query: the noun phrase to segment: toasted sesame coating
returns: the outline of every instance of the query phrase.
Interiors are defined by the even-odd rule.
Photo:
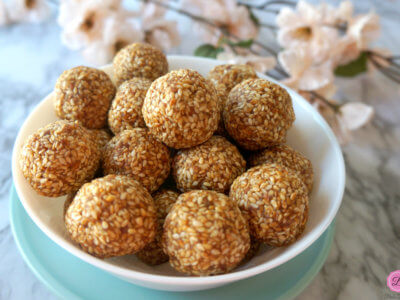
[[[55,111],[58,117],[62,119],[73,120],[78,120],[86,127],[91,129],[96,128],[102,128],[106,126],[107,114],[110,104],[115,94],[115,88],[111,80],[107,74],[101,70],[83,66],[80,66],[64,71],[58,79],[55,86],[54,93],[54,99]]]
[[[215,67],[209,72],[208,77],[215,85],[222,85],[225,89],[228,94],[231,91],[233,87],[245,80],[258,78],[258,77],[255,71],[252,67],[248,65],[232,64],[226,64],[222,65],[219,65]]]
[[[89,131],[78,123],[64,120],[60,120],[49,124],[29,136],[22,147],[19,162],[20,169],[31,186],[38,194],[50,197],[58,197],[78,190],[82,184],[92,179],[98,167],[100,159],[100,151],[93,139]]]
[[[217,128],[220,116],[220,111],[215,89],[210,83],[197,72],[189,69],[179,69],[159,78],[153,82],[148,91],[142,109],[144,120],[152,135],[163,142],[170,147],[178,149],[192,147],[202,143],[209,139]]]
[[[249,163],[250,167],[266,163],[275,163],[280,164],[295,171],[305,184],[309,193],[312,191],[313,183],[313,178],[314,176],[311,161],[299,152],[290,147],[286,145],[280,145],[276,146],[273,146],[252,154],[249,158]]]
[[[231,137],[242,147],[249,150],[258,150],[270,146],[284,143],[286,139],[286,133],[293,123],[295,119],[291,98],[287,91],[278,85],[269,81],[262,79],[249,79],[235,86],[230,93],[227,101],[225,105],[223,115],[225,127]]]
[[[168,256],[164,252],[162,248],[161,241],[162,236],[163,232],[163,228],[164,222],[166,217],[173,205],[176,201],[179,195],[177,192],[170,190],[160,190],[153,195],[154,200],[157,212],[158,223],[157,232],[156,236],[153,242],[152,242],[146,246],[140,251],[136,253],[137,257],[141,260],[150,265],[156,265],[161,264],[168,261]]]
[[[283,246],[288,245],[296,241],[304,229],[308,218],[308,204],[309,200],[306,186],[295,172],[281,165],[275,164],[264,164],[252,168],[240,176],[233,182],[230,192],[230,199],[238,204],[243,214],[249,222],[250,228],[250,233],[254,238],[271,246]]]
[[[227,273],[239,264],[246,254],[250,246],[250,239],[247,221],[245,220],[236,204],[229,199],[226,195],[213,191],[196,190],[181,194],[166,218],[164,225],[164,233],[162,239],[163,250],[168,254],[171,266],[177,270],[186,274],[203,276]]]
[[[112,137],[110,133],[105,129],[91,129],[90,132],[95,140],[98,146],[101,150],[102,151],[106,144],[110,141]]]
[[[147,129],[141,128],[133,128],[135,129],[123,131],[112,139],[106,146],[103,157],[103,169],[105,174],[121,174],[131,176],[140,182],[150,193],[156,191],[169,175],[171,161],[169,149],[164,145],[155,139],[149,134]]]
[[[162,51],[155,47],[149,44],[135,43],[125,47],[118,52],[114,58],[113,63],[113,67],[115,79],[118,86],[125,81],[133,78],[134,77],[141,77],[146,78],[152,81],[168,72],[168,63],[166,57]]]
[[[145,78],[136,78],[126,81],[119,86],[114,100],[108,113],[108,123],[111,130],[115,135],[122,131],[128,129],[132,129],[138,127],[145,128],[146,126],[142,114],[142,105],[147,91],[151,84],[151,81]]]
[[[108,175],[108,176],[96,179],[91,182],[86,184],[81,187],[68,208],[65,217],[65,224],[67,231],[72,239],[81,246],[83,250],[95,256],[102,258],[132,254],[140,250],[153,240],[155,236],[157,228],[157,221],[155,205],[151,196],[141,184],[132,178],[120,175]]]
[[[179,150],[173,160],[173,175],[179,191],[185,191],[197,189],[208,190],[213,190],[224,193],[228,191],[234,179],[244,172],[246,167],[246,162],[236,147],[223,137],[219,136],[213,136],[207,142],[189,149]]]

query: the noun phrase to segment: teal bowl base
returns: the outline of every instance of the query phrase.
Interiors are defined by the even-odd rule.
[[[283,265],[253,277],[220,287],[208,290],[192,292],[168,292],[150,289],[131,284],[89,264],[72,255],[49,239],[34,223],[27,214],[19,200],[14,187],[12,187],[10,193],[10,218],[11,226],[16,243],[23,258],[38,279],[44,283],[54,294],[63,299],[116,299],[120,300],[127,299],[175,300],[186,299],[196,300],[209,299],[229,300],[240,299],[291,299],[299,295],[318,273],[325,261],[329,253],[334,235],[334,221],[319,239],[303,252]]]

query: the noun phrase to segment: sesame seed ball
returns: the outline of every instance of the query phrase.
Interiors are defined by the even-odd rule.
[[[308,218],[308,203],[309,199],[306,187],[297,174],[293,171],[281,165],[275,164],[265,164],[251,168],[233,181],[230,191],[230,199],[239,205],[239,207],[246,218],[249,222],[251,235],[256,239],[261,241],[271,246],[283,246],[288,245],[297,240],[299,236],[303,231]]]
[[[152,81],[168,72],[168,63],[166,57],[162,51],[155,47],[149,44],[135,43],[125,47],[118,52],[114,58],[113,63],[113,67],[115,79],[118,87],[123,82],[134,77],[143,77]]]
[[[187,274],[203,276],[219,274],[228,272],[239,264],[246,254],[250,246],[250,237],[247,223],[236,204],[229,199],[226,195],[213,191],[196,190],[181,194],[167,216],[164,225],[164,230],[162,241],[164,251],[168,254],[171,266],[177,270]]]
[[[149,244],[136,254],[139,259],[150,265],[156,265],[161,264],[168,261],[168,256],[164,252],[161,245],[161,237],[162,239],[164,221],[166,217],[173,205],[176,201],[179,195],[178,193],[171,190],[160,190],[153,195],[154,200],[157,213],[158,222],[157,233],[154,241]]]
[[[246,167],[246,163],[242,156],[236,147],[223,137],[219,136],[213,136],[207,142],[189,149],[185,149],[178,151],[173,160],[173,175],[176,183],[179,190],[184,191],[198,189],[209,190],[213,190],[224,193],[229,191],[231,185],[235,178],[244,172]]]
[[[113,101],[110,109],[108,113],[108,123],[111,130],[115,135],[122,131],[128,129],[132,129],[138,127],[142,128],[146,127],[142,114],[142,105],[147,91],[151,84],[151,81],[145,78],[133,78],[133,79],[126,81],[118,88],[115,99]]]
[[[170,156],[169,149],[160,142],[155,139],[148,133],[147,129],[141,128],[135,128],[131,130],[126,130],[115,136],[105,147],[103,158],[103,168],[105,174],[121,174],[131,176],[140,182],[150,193],[156,191],[169,175],[170,169]]]
[[[314,176],[311,161],[299,152],[290,147],[286,145],[279,145],[277,146],[273,146],[252,154],[249,158],[249,165],[254,166],[266,163],[275,163],[280,164],[295,171],[305,184],[309,193],[312,191],[313,181]]]
[[[295,119],[291,98],[287,91],[278,85],[263,79],[249,79],[239,84],[233,88],[228,97],[223,114],[225,127],[229,134],[239,145],[248,150],[256,150],[285,142],[287,130],[290,128]]]
[[[107,114],[111,101],[115,94],[115,88],[109,76],[104,72],[94,68],[80,66],[65,71],[61,74],[56,83],[54,91],[54,99],[55,111],[58,117],[62,119],[73,120],[79,120],[86,128],[102,128],[106,126]]]
[[[215,85],[221,85],[225,87],[227,93],[229,93],[233,87],[245,80],[250,79],[258,78],[258,77],[255,71],[252,67],[248,65],[232,64],[225,64],[223,65],[219,65],[215,67],[209,72],[208,77]]]
[[[100,158],[100,151],[93,139],[89,131],[78,123],[64,120],[60,120],[45,126],[29,136],[22,147],[19,162],[20,169],[32,188],[40,195],[51,197],[58,197],[78,190],[82,184],[93,178],[95,172],[98,167]]]
[[[150,133],[170,147],[178,149],[183,148],[188,148],[202,143],[209,139],[217,128],[220,116],[220,111],[215,90],[210,83],[197,72],[189,69],[183,69],[170,72],[166,75],[159,78],[152,83],[146,95],[142,110],[145,122],[150,131]]]
[[[95,256],[102,258],[132,254],[140,250],[153,240],[156,234],[157,224],[156,210],[152,197],[142,185],[134,179],[127,176],[117,175],[108,175],[108,176],[96,179],[86,184],[81,187],[68,208],[65,217],[65,224],[67,231],[72,239],[81,246],[83,250]]]
[[[90,132],[92,135],[96,143],[101,150],[103,150],[103,149],[107,143],[111,140],[112,136],[111,135],[107,130],[103,129],[94,129],[90,130]]]

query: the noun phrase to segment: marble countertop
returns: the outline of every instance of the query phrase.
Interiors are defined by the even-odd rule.
[[[325,265],[314,280],[298,298],[301,299],[400,299],[400,294],[390,293],[386,287],[386,278],[390,272],[400,268],[400,104],[400,87],[377,74],[360,76],[355,79],[339,81],[340,86],[347,98],[365,102],[375,107],[376,115],[372,123],[355,134],[353,142],[343,148],[346,164],[347,183],[343,202],[336,219],[336,233],[332,249]],[[17,132],[23,121],[36,104],[52,89],[57,78],[62,71],[71,67],[85,63],[78,53],[66,49],[60,42],[60,31],[54,19],[39,25],[16,25],[8,27],[0,27],[0,137],[0,230],[0,299],[54,299],[53,295],[33,274],[24,262],[15,245],[10,228],[8,212],[8,195],[11,183],[11,151]],[[399,20],[400,16],[400,2],[393,0],[357,1],[357,10],[366,11],[375,3],[375,10],[381,17],[382,35],[377,46],[389,48],[395,53],[400,54]],[[183,44],[175,53],[192,54],[192,44],[185,38]]]

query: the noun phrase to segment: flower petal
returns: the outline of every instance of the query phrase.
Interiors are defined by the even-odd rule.
[[[279,12],[276,18],[276,22],[279,28],[290,28],[302,26],[304,23],[302,17],[297,14],[298,13],[292,10],[292,9],[287,7],[283,7]]]
[[[306,91],[314,91],[319,89],[333,82],[334,76],[331,62],[329,61],[317,66],[312,66],[304,71],[299,79],[298,84],[298,89]]]
[[[373,117],[374,113],[374,109],[370,106],[360,102],[351,102],[347,103],[340,107],[340,119],[346,127],[350,130],[355,130],[360,128],[369,122]]]
[[[144,23],[151,22],[158,19],[163,17],[166,13],[166,9],[160,6],[153,3],[143,3],[142,7],[141,8],[141,16]]]
[[[297,4],[296,9],[298,13],[299,14],[300,14],[307,23],[310,24],[320,21],[321,17],[319,10],[316,7],[309,3],[303,0],[299,0]]]
[[[368,44],[379,36],[380,32],[379,16],[371,12],[367,14],[359,16],[353,19],[349,26],[348,34],[352,36],[357,40],[358,46],[361,50],[368,48]]]
[[[336,66],[345,65],[358,58],[361,52],[358,46],[357,40],[352,36],[348,35],[344,35],[346,36],[341,37],[338,42],[336,46],[332,50],[332,55],[335,67]]]
[[[338,24],[346,22],[348,22],[351,20],[353,13],[353,3],[350,1],[342,1],[336,11],[336,23]]]
[[[177,23],[174,21],[160,20],[154,28],[150,32],[148,38],[148,42],[165,51],[169,50],[173,47],[178,45],[180,42],[180,38],[179,33],[177,29]]]
[[[235,13],[231,15],[229,22],[229,26],[228,27],[229,31],[239,38],[244,40],[251,39],[256,37],[258,33],[258,29],[255,25],[253,21],[251,20],[250,15],[248,9],[243,6],[236,7]]]
[[[46,19],[50,16],[50,12],[51,12],[49,4],[44,0],[35,0],[32,6],[28,5],[25,0],[13,0],[9,8],[9,16],[12,21],[21,22],[27,22],[38,23]]]
[[[310,67],[312,62],[305,48],[299,48],[297,49],[290,49],[282,51],[278,54],[278,60],[281,65],[285,71],[291,75],[291,76],[296,78],[300,77],[305,70]]]

